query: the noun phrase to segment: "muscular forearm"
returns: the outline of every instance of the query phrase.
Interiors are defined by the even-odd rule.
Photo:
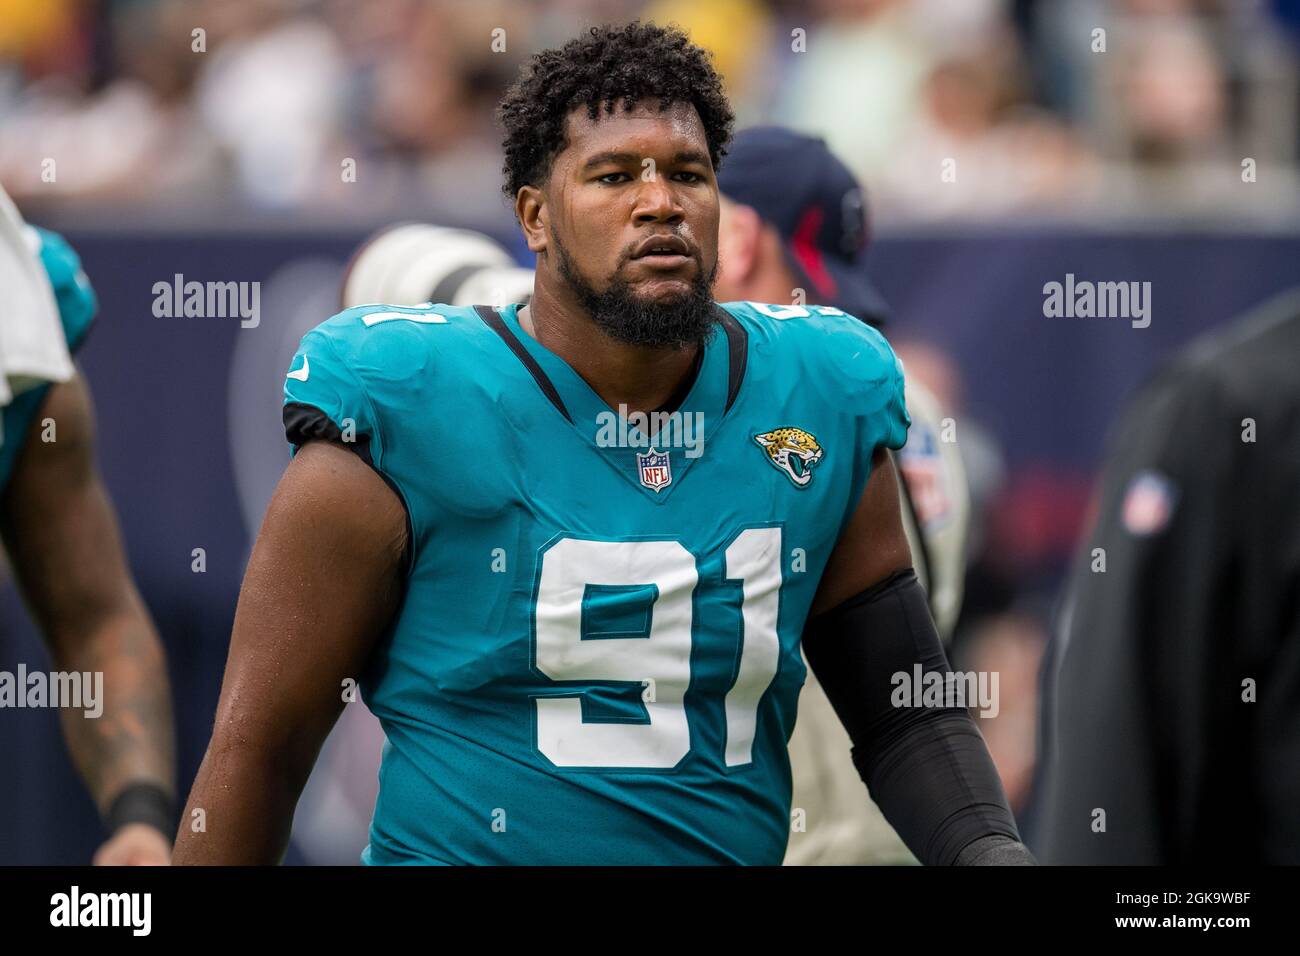
[[[174,754],[172,714],[168,677],[161,643],[139,600],[133,596],[119,608],[81,625],[77,634],[50,635],[57,669],[102,676],[99,716],[87,717],[82,709],[65,709],[61,718],[71,756],[102,814],[107,812],[116,797],[128,786],[141,783],[153,785],[174,796]]]
[[[174,803],[173,730],[168,681],[162,645],[130,576],[111,501],[94,468],[92,415],[89,394],[80,376],[51,387],[36,418],[57,423],[57,440],[48,441],[30,429],[0,503],[0,530],[25,597],[59,670],[89,673],[100,696],[94,717],[85,717],[83,709],[64,709],[63,726],[71,755],[101,812],[106,814],[123,791],[140,783],[163,803]],[[158,825],[172,813],[169,806],[154,814]]]
[[[293,815],[302,786],[280,756],[219,735],[212,740],[202,762],[182,817],[173,852],[173,865],[273,865],[280,862],[288,845]]]
[[[364,672],[371,650],[390,620],[400,598],[400,570],[406,539],[406,518],[401,502],[383,480],[353,452],[322,442],[310,442],[295,456],[271,503],[250,559],[235,617],[228,660],[211,741],[182,816],[173,861],[179,864],[275,864],[286,850],[296,803],[322,746],[344,707],[344,684]]]

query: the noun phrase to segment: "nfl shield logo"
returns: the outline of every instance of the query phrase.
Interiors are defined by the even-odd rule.
[[[1130,533],[1139,537],[1146,537],[1165,529],[1173,513],[1177,494],[1172,484],[1160,473],[1149,469],[1141,472],[1131,480],[1124,498],[1122,510],[1123,524]]]
[[[668,486],[672,481],[670,461],[670,453],[660,453],[652,447],[647,453],[637,453],[639,475],[641,484],[657,493],[663,488]]]

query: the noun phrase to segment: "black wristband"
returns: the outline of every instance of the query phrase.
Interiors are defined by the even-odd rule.
[[[114,799],[105,818],[105,824],[111,834],[128,824],[137,823],[149,825],[160,831],[170,841],[174,838],[176,826],[172,798],[158,785],[151,783],[136,783],[128,786]]]

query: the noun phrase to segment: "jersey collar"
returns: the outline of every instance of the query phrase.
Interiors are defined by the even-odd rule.
[[[727,311],[716,305],[718,327],[705,345],[698,375],[681,402],[658,433],[647,437],[628,417],[611,408],[569,364],[538,342],[519,326],[517,303],[496,310],[481,305],[474,308],[528,370],[551,405],[607,463],[656,502],[663,502],[683,479],[693,463],[708,454],[708,441],[734,402],[744,376],[748,346],[745,331]]]

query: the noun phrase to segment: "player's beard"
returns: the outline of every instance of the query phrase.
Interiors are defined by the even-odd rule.
[[[698,268],[687,292],[670,300],[649,300],[636,295],[631,284],[616,271],[605,290],[599,291],[583,276],[559,239],[553,234],[552,238],[557,252],[559,272],[598,327],[613,339],[635,346],[654,348],[683,348],[706,343],[715,330],[717,322],[712,293],[717,271],[717,264],[708,272]]]

